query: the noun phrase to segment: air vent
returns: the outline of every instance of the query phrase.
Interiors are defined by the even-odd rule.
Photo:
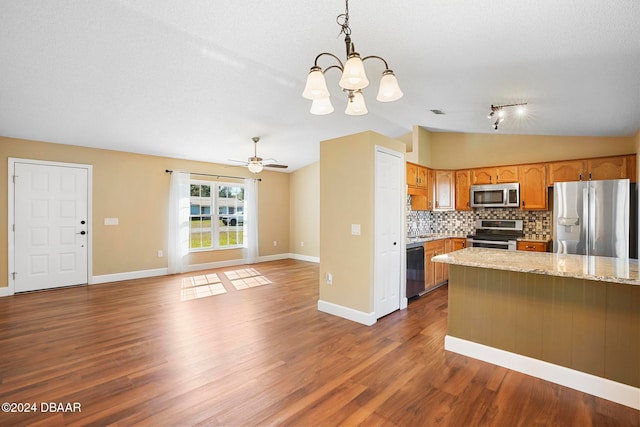
[[[430,111],[434,114],[438,115],[442,115],[446,114],[446,113],[439,109],[431,109]]]

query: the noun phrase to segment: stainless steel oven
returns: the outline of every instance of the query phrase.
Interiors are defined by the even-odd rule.
[[[523,236],[523,220],[501,220],[485,219],[483,220],[477,220],[475,226],[475,232],[467,236],[467,247],[474,247],[498,249],[515,251],[517,248],[517,239]]]
[[[472,238],[467,238],[467,247],[476,247],[497,249],[510,250],[516,251],[517,247],[517,240],[503,241],[479,240]]]

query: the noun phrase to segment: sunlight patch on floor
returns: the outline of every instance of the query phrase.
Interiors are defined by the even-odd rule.
[[[207,275],[202,275],[187,277],[182,280],[181,287],[181,301],[185,301],[222,294],[227,292],[217,274],[205,274]]]
[[[230,280],[234,287],[238,290],[250,288],[270,284],[272,282],[262,275],[256,270],[252,268],[245,269],[241,269],[232,271],[224,272],[225,276]]]

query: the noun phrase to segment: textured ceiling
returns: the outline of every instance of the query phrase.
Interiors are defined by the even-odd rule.
[[[394,138],[409,133],[415,124],[434,131],[493,133],[487,114],[491,103],[529,102],[527,117],[503,122],[499,133],[521,134],[599,136],[630,136],[640,128],[640,2],[636,0],[488,0],[481,2],[458,0],[409,1],[353,0],[349,3],[352,38],[361,55],[382,55],[395,72],[405,96],[395,103],[378,103],[375,98],[382,62],[366,62],[371,85],[365,91],[369,115],[357,117],[343,115],[346,99],[337,88],[338,72],[326,73],[336,112],[325,117],[308,114],[310,102],[300,96],[315,55],[326,50],[344,58],[344,44],[335,17],[344,11],[343,1],[280,0],[276,2],[201,0],[104,0],[97,2],[58,0],[0,0],[0,135],[13,137],[223,163],[252,155],[252,136],[261,136],[257,154],[291,165],[289,171],[319,160],[319,141],[370,129]],[[445,115],[434,115],[430,109],[441,109]]]

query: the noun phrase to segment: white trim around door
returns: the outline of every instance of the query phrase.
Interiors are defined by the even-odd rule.
[[[13,295],[15,291],[15,268],[16,262],[15,219],[15,193],[16,189],[14,175],[15,177],[16,164],[27,164],[37,166],[50,166],[85,169],[87,178],[87,262],[87,273],[86,284],[92,284],[92,237],[93,233],[92,220],[92,165],[58,162],[45,161],[30,159],[8,158],[8,202],[7,204],[8,212],[8,275],[7,280],[8,286],[5,292],[0,293],[0,295]]]

